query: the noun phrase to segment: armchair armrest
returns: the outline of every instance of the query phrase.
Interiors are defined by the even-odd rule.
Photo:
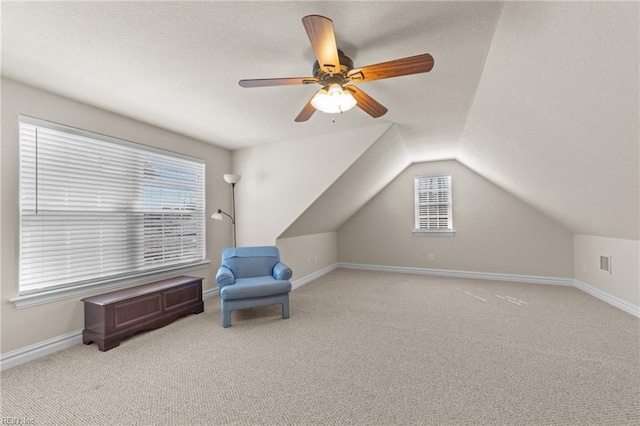
[[[274,265],[273,272],[273,277],[278,280],[289,280],[292,276],[292,271],[289,267],[284,264],[280,262],[279,262]]]
[[[221,288],[227,285],[234,284],[235,282],[235,277],[232,271],[228,267],[221,266],[218,270],[216,275],[215,280],[219,287]]]

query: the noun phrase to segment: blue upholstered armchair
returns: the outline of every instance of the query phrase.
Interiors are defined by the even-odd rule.
[[[289,293],[293,287],[289,281],[292,275],[292,270],[280,262],[279,250],[274,246],[227,248],[222,250],[222,262],[216,276],[216,281],[219,287],[219,295],[221,300],[222,326],[226,328],[231,326],[231,311],[265,305],[282,304],[282,318],[289,318]]]

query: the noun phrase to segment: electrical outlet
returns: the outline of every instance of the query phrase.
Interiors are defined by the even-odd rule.
[[[435,255],[433,254],[429,254],[429,260],[433,261],[434,259],[435,261]]]

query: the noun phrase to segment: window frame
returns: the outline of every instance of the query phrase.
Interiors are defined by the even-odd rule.
[[[28,172],[23,172],[23,144],[31,143],[20,133],[20,148],[21,152],[20,171],[18,178],[19,186],[19,244],[18,269],[19,273],[18,284],[19,296],[10,300],[19,308],[46,303],[96,291],[128,286],[138,283],[147,282],[153,278],[162,278],[175,275],[176,272],[200,269],[211,263],[206,258],[206,162],[201,159],[162,149],[56,123],[20,114],[17,123],[19,128],[32,126],[37,129],[65,133],[69,138],[76,137],[87,138],[101,144],[108,144],[108,148],[127,156],[132,151],[138,151],[139,155],[151,159],[151,164],[168,162],[184,173],[190,168],[197,171],[192,183],[198,202],[177,201],[182,206],[194,204],[190,218],[185,222],[179,219],[180,226],[190,225],[194,230],[193,244],[195,248],[190,251],[186,257],[172,261],[168,258],[158,266],[137,268],[104,276],[78,279],[68,283],[25,289],[22,279],[23,265],[22,251],[23,241],[23,221],[28,217],[33,215],[33,207],[24,207],[30,203],[23,200],[25,188],[32,184],[26,183]],[[165,215],[175,222],[175,217],[185,213],[184,207],[175,209],[161,207],[160,213],[151,211],[146,205],[149,201],[143,198],[144,206],[136,215],[142,218],[137,226],[146,232],[149,220],[144,218]],[[164,180],[161,186],[166,192],[172,186],[164,176],[159,178],[152,178],[151,183],[156,185],[160,181]],[[24,160],[26,165],[36,165],[38,160],[37,149],[35,160],[29,159]],[[148,252],[143,252],[142,264],[154,263],[147,259]],[[150,237],[144,235],[147,242],[157,240],[158,236]],[[120,214],[132,208],[131,204],[120,209]],[[162,228],[160,238],[168,238],[166,230]],[[186,165],[186,170],[175,166],[179,161]],[[69,213],[74,215],[74,209],[68,208]],[[60,206],[54,202],[52,207]]]
[[[453,184],[451,175],[416,175],[414,178],[414,225],[413,234],[417,236],[454,236],[456,231],[453,227],[453,197],[452,188]],[[420,227],[420,207],[429,204],[442,206],[447,205],[447,228],[442,228],[435,227],[429,228]],[[447,192],[447,202],[438,201],[430,203],[419,203],[419,185],[421,181],[443,179],[444,177],[447,181],[447,187],[442,189],[437,188],[432,190],[434,192]],[[437,219],[439,215],[432,216]]]

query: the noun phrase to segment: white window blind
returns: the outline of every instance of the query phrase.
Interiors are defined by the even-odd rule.
[[[205,173],[203,161],[129,142],[20,115],[20,295],[56,288],[137,275],[156,270],[161,270],[203,260],[205,253],[204,179]]]
[[[453,232],[452,217],[451,176],[418,176],[414,178],[415,210],[415,230],[426,232]]]

